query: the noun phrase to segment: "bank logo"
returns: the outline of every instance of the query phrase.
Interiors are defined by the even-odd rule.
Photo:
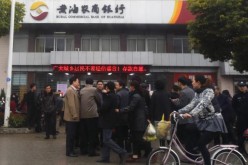
[[[31,17],[35,20],[40,21],[46,18],[48,14],[48,8],[47,4],[41,1],[36,1],[38,2],[34,2],[31,6],[30,9],[30,13]]]

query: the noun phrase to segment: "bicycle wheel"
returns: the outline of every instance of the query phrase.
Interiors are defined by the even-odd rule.
[[[163,165],[163,159],[166,154],[168,154],[168,152],[169,150],[164,148],[161,148],[157,149],[151,152],[147,159],[146,165]],[[165,164],[168,165],[179,165],[180,163],[180,161],[177,156],[174,152],[170,152],[170,154]]]
[[[212,161],[212,165],[222,165],[226,163],[226,164],[231,165],[246,165],[245,161],[244,160],[240,154],[236,151],[231,151],[231,149],[224,149],[226,150],[222,150],[217,153],[214,157]]]

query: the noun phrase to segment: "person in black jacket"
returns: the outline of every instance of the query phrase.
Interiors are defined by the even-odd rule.
[[[117,109],[118,103],[118,97],[115,93],[114,88],[115,88],[115,84],[111,81],[106,84],[106,89],[107,93],[103,94],[103,102],[99,112],[99,124],[102,129],[103,139],[103,145],[101,157],[101,159],[96,162],[103,163],[108,163],[110,160],[110,149],[112,149],[115,153],[119,154],[120,160],[120,164],[125,164],[127,154],[126,150],[123,149],[112,140],[112,129],[115,128],[117,122],[116,119],[117,113],[114,111]]]
[[[245,151],[243,147],[243,142],[244,144],[245,139],[243,135],[244,131],[248,128],[248,92],[247,85],[244,81],[240,81],[238,84],[238,86],[239,92],[233,96],[232,104],[234,109],[237,116],[237,120],[236,127],[237,131],[238,139],[239,150],[244,153],[245,153]]]
[[[226,95],[222,94],[219,87],[215,87],[215,95],[221,109],[221,113],[224,119],[228,132],[228,134],[221,134],[223,142],[222,140],[223,145],[224,144],[228,144],[230,141],[232,144],[236,144],[236,140],[235,139],[233,127],[235,120],[236,115],[235,114],[234,110],[233,110],[231,101]],[[220,144],[220,139],[218,135],[217,134],[214,140],[216,145],[217,144]]]
[[[36,91],[36,85],[37,84],[34,83],[30,84],[30,90],[26,95],[24,103],[25,101],[27,105],[27,112],[28,128],[30,129],[34,126],[35,122],[36,115],[37,111],[36,100],[37,96]]]
[[[118,145],[119,145],[123,148],[124,148],[128,151],[132,150],[131,149],[131,146],[129,141],[128,139],[129,135],[128,130],[129,130],[128,123],[128,114],[126,113],[119,113],[118,116],[118,124],[115,130],[115,139]],[[118,108],[120,108],[120,109],[128,106],[129,100],[129,92],[127,88],[125,87],[125,83],[121,80],[117,80],[119,81],[115,82],[115,87],[116,93],[118,97]]]
[[[130,95],[129,106],[124,108],[120,109],[121,112],[128,112],[129,123],[129,127],[131,131],[131,137],[133,144],[133,153],[131,161],[135,160],[141,157],[141,151],[144,147],[145,151],[145,155],[143,156],[147,157],[152,149],[151,146],[150,142],[147,142],[143,140],[143,136],[146,128],[147,126],[147,120],[148,110],[142,90],[139,83],[135,80],[130,83]]]
[[[50,85],[45,85],[43,94],[40,95],[39,100],[41,107],[41,111],[44,113],[45,125],[46,136],[45,139],[49,139],[51,134],[52,136],[53,134],[53,139],[56,139],[56,104],[56,100],[55,95],[53,95],[52,89]]]
[[[170,113],[172,112],[171,108],[170,104],[171,105],[169,94],[165,89],[165,82],[162,80],[157,80],[155,83],[155,90],[152,95],[151,98],[151,108],[150,106],[151,118],[152,122],[155,123],[161,121],[162,116],[164,113],[165,119],[166,120],[170,119],[169,118]],[[160,145],[163,146],[165,145],[165,140],[160,140]]]

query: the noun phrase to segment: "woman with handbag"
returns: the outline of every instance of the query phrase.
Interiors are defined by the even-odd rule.
[[[194,88],[196,93],[194,98],[193,99],[188,105],[178,111],[181,115],[179,115],[183,118],[193,118],[194,121],[200,133],[200,136],[197,145],[203,157],[205,165],[211,165],[210,158],[210,154],[206,146],[207,144],[213,140],[216,131],[217,132],[223,132],[223,133],[227,132],[223,118],[220,113],[216,114],[215,109],[212,103],[212,101],[214,97],[214,92],[212,88],[211,87],[210,81],[207,79],[202,75],[195,75],[195,76],[192,83],[193,87]]]

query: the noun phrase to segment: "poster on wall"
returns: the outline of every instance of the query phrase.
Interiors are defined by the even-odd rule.
[[[67,88],[67,84],[57,84],[57,91],[60,91],[61,96],[65,96],[64,95],[66,92]]]

